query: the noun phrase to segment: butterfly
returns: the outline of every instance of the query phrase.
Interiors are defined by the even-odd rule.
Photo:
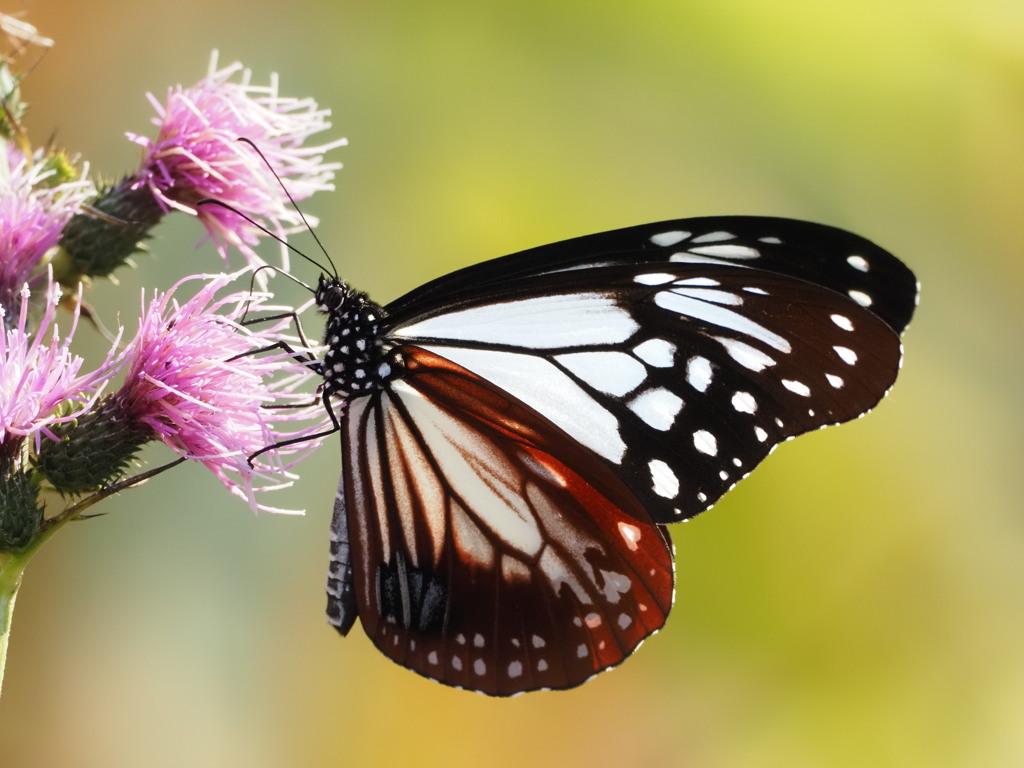
[[[345,636],[358,618],[373,643],[395,662],[441,683],[498,696],[575,686],[622,661],[665,622],[674,597],[674,554],[666,525],[690,518],[713,505],[780,443],[802,433],[856,418],[874,407],[893,386],[902,358],[901,334],[915,310],[919,288],[914,274],[893,255],[859,236],[828,226],[779,218],[711,217],[660,222],[567,240],[470,266],[427,283],[382,307],[334,276],[321,275],[315,294],[319,310],[327,315],[322,397],[341,435],[343,466],[331,522],[328,620]]]

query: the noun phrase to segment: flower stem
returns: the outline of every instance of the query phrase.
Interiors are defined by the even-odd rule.
[[[15,601],[25,567],[31,556],[31,551],[0,552],[0,694],[2,694],[2,688]]]
[[[14,550],[0,552],[0,696],[2,692],[4,675],[15,602],[24,571],[29,561],[38,548],[64,525],[73,520],[84,519],[83,512],[97,502],[124,489],[131,487],[184,462],[186,458],[182,457],[169,463],[126,479],[102,489],[44,522],[31,541],[23,547]]]

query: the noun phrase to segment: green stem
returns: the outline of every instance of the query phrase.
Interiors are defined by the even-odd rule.
[[[100,490],[74,505],[68,507],[52,518],[46,520],[33,538],[26,546],[12,551],[0,552],[0,695],[2,688],[15,602],[24,571],[29,561],[41,545],[71,520],[83,518],[83,512],[94,504],[120,491],[138,484],[183,462],[186,458],[180,458],[169,463],[126,479]]]
[[[0,695],[2,695],[3,682],[15,603],[25,569],[29,561],[41,545],[61,527],[72,518],[68,516],[58,521],[52,521],[49,526],[44,526],[26,546],[12,551],[0,552]]]
[[[0,554],[0,694],[2,694],[3,680],[15,601],[25,567],[32,553],[20,552],[6,552]]]

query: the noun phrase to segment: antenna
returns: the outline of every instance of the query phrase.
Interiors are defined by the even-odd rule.
[[[292,195],[277,172],[267,158],[254,142],[246,137],[239,137],[237,140],[246,144],[261,158],[268,169],[273,175],[295,210],[332,268],[331,273],[333,277],[338,278],[337,270],[329,254]],[[312,259],[306,258],[315,264]]]
[[[221,207],[239,216],[257,228],[271,238],[284,246],[292,252],[315,266],[323,272],[337,277],[336,270],[328,255],[328,262],[332,269],[327,269],[321,264],[251,217],[230,204],[214,198],[205,198],[196,202],[196,206],[213,205]],[[319,244],[319,240],[310,228],[311,233]],[[290,275],[288,276],[300,284],[305,285]],[[280,274],[289,274],[281,269]]]

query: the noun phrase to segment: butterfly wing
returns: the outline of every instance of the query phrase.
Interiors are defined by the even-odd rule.
[[[898,333],[902,333],[912,316],[917,303],[918,286],[914,274],[892,254],[859,235],[826,225],[782,218],[749,216],[724,216],[681,219],[630,227],[557,242],[476,264],[430,281],[390,304],[388,309],[397,316],[413,316],[473,299],[482,289],[515,279],[601,266],[635,264],[678,263],[730,265],[773,272],[827,287],[870,309]]]
[[[394,661],[440,682],[496,695],[508,695],[532,689],[570,687],[621,661],[664,622],[672,602],[673,568],[669,539],[610,468],[548,420],[488,382],[444,358],[410,345],[391,351],[391,366],[404,372],[373,395],[352,399],[343,420],[344,467],[343,482],[356,608],[369,638]],[[328,611],[339,614],[336,597]]]
[[[877,314],[843,293],[784,274],[728,264],[677,262],[617,265],[550,272],[478,287],[474,298],[396,321],[389,337],[441,355],[522,401],[600,457],[629,487],[657,523],[677,522],[708,508],[784,440],[807,431],[855,418],[873,407],[894,383],[902,351],[898,335]]]
[[[909,269],[877,245],[839,229],[801,222],[753,217],[719,217],[662,222],[565,241],[476,265],[433,281],[373,313],[370,336],[340,342],[355,326],[344,308],[321,302],[332,318],[327,337],[335,355],[326,389],[347,399],[343,422],[344,470],[332,527],[331,620],[344,634],[358,616],[379,648],[399,663],[448,684],[503,695],[534,689],[570,687],[620,661],[665,621],[672,597],[671,547],[659,524],[685,519],[710,506],[785,438],[861,415],[882,399],[896,378],[902,350],[899,339],[917,304],[917,282]]]

